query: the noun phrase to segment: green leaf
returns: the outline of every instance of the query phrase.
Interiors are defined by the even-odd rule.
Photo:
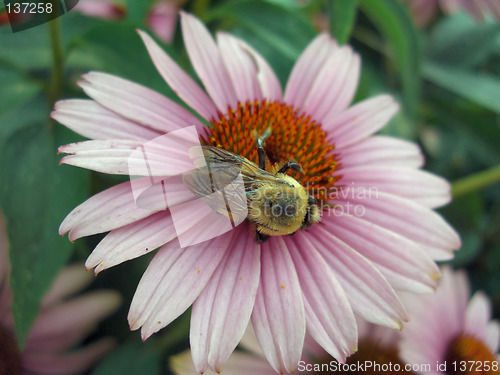
[[[497,41],[500,40],[500,23],[477,22],[463,13],[457,13],[456,15],[444,18],[434,29],[428,42],[427,51],[428,58],[438,63],[442,64],[453,65],[459,67],[472,67],[485,61],[490,55],[498,52],[498,48]]]
[[[15,113],[15,116],[18,120],[20,117],[17,111],[18,107],[34,98],[42,90],[42,85],[38,82],[32,79],[19,70],[7,64],[0,61],[0,82],[2,82],[2,90],[0,91],[0,122],[2,125],[0,128],[0,140],[2,139],[2,135],[6,134],[7,130],[12,127],[11,123],[6,121],[1,121],[4,116],[9,113]]]
[[[228,2],[222,6],[213,9],[208,15],[209,20],[222,20],[229,27],[229,31],[245,40],[264,56],[274,69],[280,80],[284,84],[294,63],[307,44],[313,39],[316,33],[311,24],[297,11],[263,1],[247,1],[240,1]]]
[[[40,120],[19,130],[11,135],[3,147],[0,156],[0,202],[5,214],[10,245],[11,276],[10,280],[14,296],[12,309],[19,343],[23,346],[32,323],[37,314],[39,303],[54,278],[71,254],[73,246],[66,238],[61,238],[58,234],[58,227],[65,215],[88,195],[89,175],[86,171],[68,167],[59,167],[56,152],[56,145],[67,141],[69,131],[59,126],[54,129],[49,128],[47,121]],[[43,109],[38,108],[40,115],[47,111],[45,106]]]
[[[11,29],[7,27],[0,28],[0,60],[22,69],[47,69],[51,66],[52,60],[52,51],[50,43],[49,26],[47,23],[34,28],[25,30],[17,33],[12,33]],[[86,17],[75,12],[70,12],[59,18],[61,25],[61,35],[63,44],[65,49],[77,39],[82,34],[93,27],[104,22],[98,19]]]
[[[485,74],[428,61],[423,65],[423,76],[429,81],[471,101],[476,103],[497,113],[500,113],[500,79],[496,77]]]
[[[330,32],[337,40],[341,44],[345,44],[349,39],[354,26],[359,0],[329,0],[328,3],[329,10]]]
[[[160,374],[164,359],[156,344],[155,338],[150,338],[144,343],[138,339],[127,343],[115,350],[102,361],[92,373],[92,375],[120,375],[124,374],[145,375],[151,375]]]
[[[68,62],[74,67],[80,60],[81,68],[104,71],[143,85],[165,94],[171,98],[175,98],[172,91],[156,70],[142,41],[133,26],[125,23],[107,23],[98,26],[90,30],[74,43],[70,52]]]
[[[420,71],[421,52],[415,27],[406,10],[402,4],[396,0],[361,0],[360,6],[362,10],[372,22],[388,44],[389,53],[399,73],[402,85],[404,103],[404,107],[410,118],[415,118],[419,99],[420,83],[419,75]]]

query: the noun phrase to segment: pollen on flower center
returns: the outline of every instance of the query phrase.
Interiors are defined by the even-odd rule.
[[[447,369],[447,374],[451,375],[478,374],[500,374],[498,366],[494,367],[490,366],[489,370],[483,366],[486,362],[492,365],[497,359],[484,343],[471,335],[461,334],[450,342],[446,355]],[[464,363],[468,364],[464,368],[460,365]]]
[[[326,133],[322,130],[321,126],[305,114],[300,114],[295,108],[284,103],[264,100],[239,104],[237,109],[229,108],[228,113],[212,123],[212,127],[207,130],[207,134],[200,138],[203,144],[219,147],[238,155],[242,156],[257,164],[258,160],[256,144],[256,134],[260,136],[270,129],[270,134],[265,141],[265,150],[270,162],[275,163],[292,159],[300,164],[304,172],[303,174],[291,170],[289,174],[298,181],[321,203],[337,179],[331,176],[337,167],[337,158],[333,151],[335,147],[326,140]]]
[[[17,346],[16,342],[11,334],[4,329],[4,328],[0,326],[0,343],[1,341],[0,350],[0,374],[21,375],[21,360],[20,353]]]

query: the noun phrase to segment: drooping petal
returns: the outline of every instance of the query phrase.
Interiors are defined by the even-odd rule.
[[[344,213],[335,217],[335,220],[323,220],[324,226],[333,235],[337,237],[372,262],[395,289],[406,290],[416,293],[431,293],[437,285],[436,281],[439,277],[439,270],[435,263],[413,242],[393,232],[387,230],[367,220],[348,214]]]
[[[262,100],[262,94],[259,83],[257,79],[257,67],[251,56],[241,46],[237,39],[225,33],[217,33],[217,42],[221,57],[233,84],[236,96],[240,103],[244,103],[248,101]]]
[[[249,322],[253,308],[260,278],[260,248],[249,234],[247,226],[242,226],[234,230],[237,231],[231,250],[227,252],[205,288],[194,303],[191,314],[190,336],[191,350],[194,364],[197,372],[202,373],[206,371],[208,366],[214,371],[219,373],[241,339]]]
[[[285,238],[285,242],[292,257],[298,275],[305,307],[307,328],[308,333],[331,355],[341,363],[345,362],[345,358],[357,350],[357,332],[356,323],[352,309],[341,285],[330,268],[322,257],[316,250],[314,244],[301,231],[292,238]]]
[[[58,355],[56,354],[52,355],[42,352],[36,352],[23,354],[22,361],[23,368],[30,373],[40,374],[41,373],[55,375],[63,375],[81,373],[85,371],[99,359],[106,355],[115,345],[115,340],[108,338],[104,338],[81,349],[67,354]]]
[[[87,269],[95,268],[96,274],[123,262],[146,254],[173,240],[177,235],[169,211],[162,211],[128,225],[112,230],[97,246],[88,258],[85,265]]]
[[[118,77],[109,74],[97,72],[91,72],[83,75],[84,81],[79,84],[86,93],[100,104],[114,112],[130,120],[159,131],[164,134],[188,126],[195,125],[200,133],[204,131],[204,127],[198,118],[183,107],[162,95],[148,88]]]
[[[121,302],[121,297],[116,291],[102,291],[88,292],[80,297],[64,302],[52,307],[48,310],[42,310],[31,330],[26,345],[26,352],[43,350],[43,351],[56,353],[73,346],[95,329],[98,323],[117,309]]]
[[[223,113],[227,112],[228,106],[232,108],[237,108],[237,98],[229,75],[224,64],[219,50],[212,37],[204,25],[196,17],[181,11],[181,24],[184,43],[192,64],[194,68],[204,85],[207,91],[219,110]]]
[[[174,320],[191,305],[205,287],[231,243],[233,231],[210,241],[182,249],[176,241],[172,241],[162,247],[152,260],[138,286],[130,307],[128,318],[131,330],[135,330],[142,327],[141,334],[144,340]]]
[[[372,136],[354,144],[336,150],[340,157],[340,163],[342,168],[346,168],[366,166],[394,166],[410,168],[419,168],[423,166],[424,162],[424,158],[420,149],[417,145],[412,142],[387,136]]]
[[[270,364],[278,372],[282,374],[285,370],[293,373],[301,357],[305,334],[306,323],[304,306],[300,284],[292,259],[285,243],[281,236],[269,240],[261,245],[261,277],[254,309],[252,315],[252,323],[260,345]]]
[[[409,320],[407,314],[395,291],[374,265],[361,255],[321,226],[317,226],[309,230],[314,239],[314,246],[331,268],[343,288],[355,314],[372,323],[384,325],[389,327],[401,329],[403,321]]]
[[[55,111],[51,113],[51,117],[75,132],[87,138],[100,140],[113,139],[125,139],[143,141],[153,139],[161,135],[159,131],[139,124],[115,113],[109,110],[92,100],[79,99],[61,100],[55,104]]]
[[[371,135],[385,126],[398,110],[399,106],[390,95],[379,95],[379,96],[365,100],[351,107],[347,110],[339,115],[324,119],[323,128],[327,133],[333,144],[340,148],[353,144]]]
[[[336,42],[331,40],[330,36],[326,33],[322,33],[317,36],[307,47],[303,52],[295,64],[293,68],[287,83],[284,96],[284,101],[289,104],[297,108],[302,108],[306,98],[315,79],[327,60],[334,52],[338,48]]]
[[[399,234],[411,240],[417,244],[434,260],[450,259],[453,255],[453,250],[460,248],[461,244],[459,235],[439,214],[428,208],[412,201],[389,194],[378,192],[369,195],[365,190],[352,189],[343,196],[338,196],[338,200],[332,200],[332,202],[342,204],[347,210],[350,203],[350,212],[388,230]]]
[[[138,32],[144,42],[154,64],[160,74],[180,98],[204,118],[210,120],[218,118],[217,108],[208,96],[195,81],[178,66],[154,41],[151,37],[139,29]]]
[[[352,99],[354,93],[352,87],[357,87],[357,80],[354,76],[358,74],[360,62],[359,56],[355,55],[350,47],[345,46],[338,49],[329,57],[316,77],[305,100],[304,106],[302,107],[307,114],[312,116],[317,122],[322,122],[327,114],[333,116],[337,113],[346,109]],[[355,85],[345,85],[350,81],[354,80]]]
[[[63,235],[69,231],[69,237],[71,241],[81,237],[112,230],[126,225],[142,219],[158,211],[166,209],[166,205],[165,201],[155,200],[156,207],[152,205],[141,206],[137,205],[133,195],[131,182],[128,181],[112,187],[93,196],[78,206],[66,216],[59,229],[59,234]],[[145,187],[150,186],[150,178],[135,179],[134,184],[141,184]]]
[[[439,207],[448,203],[451,199],[449,183],[444,179],[433,174],[422,170],[412,168],[383,166],[359,166],[355,167],[347,167],[339,168],[334,174],[341,177],[338,184],[349,187],[375,190],[379,192],[391,194],[409,199],[415,202],[431,208]]]

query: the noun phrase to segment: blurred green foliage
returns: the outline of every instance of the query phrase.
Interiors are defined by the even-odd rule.
[[[441,16],[426,28],[418,30],[413,24],[405,7],[397,0],[334,0],[316,1],[266,0],[210,1],[197,0],[185,2],[185,9],[199,16],[212,31],[224,30],[244,39],[267,59],[284,85],[295,60],[320,28],[326,28],[343,43],[350,43],[363,57],[363,66],[356,101],[378,93],[389,92],[402,103],[402,110],[382,132],[399,137],[411,138],[421,145],[427,158],[426,168],[456,182],[500,164],[500,24],[490,21],[478,24],[465,14]],[[57,227],[67,213],[92,194],[123,180],[119,177],[98,175],[82,169],[58,165],[57,146],[82,139],[50,119],[50,77],[53,57],[48,24],[13,35],[8,24],[0,28],[0,203],[7,218],[11,255],[15,322],[21,342],[25,339],[37,310],[39,300],[60,268],[69,260],[84,260],[101,237],[97,236],[71,243],[57,234]],[[145,85],[179,101],[157,73],[135,29],[147,29],[145,19],[153,0],[122,0],[128,12],[122,21],[108,21],[87,17],[72,11],[54,22],[60,23],[64,61],[63,97],[84,97],[76,84],[81,74],[91,70],[105,71]],[[472,278],[474,289],[484,289],[493,300],[496,316],[500,317],[500,184],[493,179],[488,187],[466,190],[441,212],[462,235],[463,246],[452,263],[457,267],[465,267]],[[149,374],[167,373],[166,362],[160,350],[167,348],[170,353],[187,346],[187,319],[183,319],[141,345],[135,333],[128,334],[123,322],[110,330],[125,343],[91,373],[95,375],[129,372]],[[99,276],[96,285],[117,288],[126,295],[127,305],[149,258],[122,265]],[[173,44],[162,46],[179,64],[192,73],[178,28]],[[128,306],[124,306],[119,317],[125,323]],[[120,272],[129,276],[120,279]]]

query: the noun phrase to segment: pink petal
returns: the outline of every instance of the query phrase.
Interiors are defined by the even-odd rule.
[[[219,50],[212,37],[204,25],[195,17],[185,12],[181,12],[181,24],[184,42],[192,64],[210,96],[213,100],[220,112],[226,113],[229,105],[232,109],[237,109],[237,100],[234,88],[229,75],[225,67]]]
[[[189,146],[200,145],[193,126],[167,134],[145,143],[128,140],[96,140],[74,143],[58,147],[59,153],[72,154],[62,158],[60,163],[76,166],[104,173],[125,175],[158,177],[171,176],[196,168],[188,154]],[[162,179],[153,179],[154,183]]]
[[[220,372],[241,339],[249,322],[253,308],[260,278],[260,248],[252,237],[248,235],[248,227],[237,228],[231,250],[227,252],[205,288],[194,303],[191,314],[190,337],[192,357],[198,374],[206,371],[208,366],[215,372]]]
[[[217,42],[221,57],[233,84],[237,99],[240,103],[244,103],[248,101],[262,100],[262,94],[257,76],[257,67],[251,55],[243,49],[237,39],[225,33],[217,33]]]
[[[83,264],[78,263],[70,266],[66,266],[58,275],[47,293],[42,300],[41,307],[46,308],[58,302],[64,298],[73,294],[83,289],[93,281],[92,275],[86,271]]]
[[[378,95],[380,96],[365,100],[351,107],[341,114],[330,118],[325,118],[323,122],[323,128],[329,135],[329,139],[334,143],[336,147],[341,148],[355,143],[369,136],[384,127],[399,109],[399,105],[393,101],[392,97],[388,95]]]
[[[80,297],[61,303],[54,307],[41,311],[32,328],[26,343],[26,352],[40,350],[55,353],[66,349],[73,346],[95,329],[98,323],[117,309],[121,303],[121,297],[117,292],[111,291],[98,291],[87,293]]]
[[[346,108],[353,96],[352,84],[346,85],[353,80],[357,83],[355,76],[359,70],[360,62],[359,57],[355,55],[350,47],[343,46],[332,53],[316,76],[303,106],[305,112],[313,117],[316,121],[321,122],[324,120],[326,113],[332,116]],[[349,102],[345,102],[344,95],[347,95]]]
[[[313,238],[318,239],[313,243],[315,248],[321,255],[333,271],[345,292],[355,314],[370,322],[398,329],[402,329],[402,322],[408,320],[408,316],[395,291],[373,264],[353,249],[326,230],[321,226],[316,226],[309,230]]]
[[[83,348],[68,354],[56,355],[51,355],[44,352],[27,352],[23,353],[22,363],[23,369],[29,373],[53,375],[63,375],[81,373],[87,370],[97,361],[108,353],[115,345],[115,341],[110,338],[105,338]]]
[[[252,317],[252,322],[260,345],[272,367],[279,373],[294,371],[301,357],[305,334],[306,324],[304,305],[299,281],[294,264],[283,238],[275,237],[262,244],[261,262],[262,266],[260,283]]]
[[[167,0],[163,0],[155,3],[149,15],[148,14],[147,24],[159,39],[166,43],[172,43],[177,23],[178,12],[180,4],[176,1]]]
[[[492,353],[498,353],[500,345],[500,324],[497,320],[493,320],[488,323],[487,328],[487,336],[485,340],[485,343]]]
[[[351,205],[351,211],[365,220],[405,237],[419,245],[432,259],[448,259],[453,256],[453,250],[461,247],[459,236],[449,224],[437,213],[426,207],[403,198],[379,192],[373,195],[367,194],[365,190],[352,189],[345,197],[339,197],[338,204]]]
[[[424,158],[419,147],[412,142],[386,136],[372,136],[363,140],[346,147],[335,150],[340,156],[340,164],[342,168],[369,166],[394,166],[412,168],[419,168],[423,166],[424,162]]]
[[[84,81],[79,84],[87,94],[103,106],[120,115],[128,119],[161,132],[166,133],[188,126],[195,125],[199,132],[204,132],[204,126],[197,117],[178,104],[158,93],[150,89],[140,85],[118,77],[109,74],[97,72],[91,72],[83,75]]]
[[[262,96],[269,101],[282,101],[282,92],[281,85],[272,68],[262,56],[250,46],[242,40],[233,37],[226,33],[230,37],[247,53],[248,53],[256,66],[256,77],[259,83]]]
[[[96,274],[123,262],[146,254],[175,239],[177,235],[169,212],[162,211],[145,218],[138,221],[111,231],[97,246],[88,258],[85,265],[87,269],[95,268]]]
[[[488,336],[488,324],[491,317],[491,304],[487,296],[482,292],[478,290],[472,297],[468,304],[465,319],[465,326],[464,328],[465,332],[475,337],[485,343],[487,342]]]
[[[284,101],[296,108],[302,108],[307,96],[311,90],[314,81],[327,60],[334,52],[338,48],[336,42],[331,40],[330,36],[326,33],[322,33],[315,38],[307,47],[303,52],[295,64],[293,68],[287,83],[284,96]]]
[[[63,235],[70,230],[69,239],[73,241],[78,238],[112,230],[140,220],[157,212],[166,208],[165,202],[158,202],[156,209],[145,209],[137,205],[134,199],[131,186],[131,182],[127,181],[106,190],[93,196],[75,208],[64,220],[61,224],[59,230],[59,234]],[[135,179],[133,183],[150,186],[150,178]]]
[[[159,131],[143,126],[135,122],[129,120],[103,107],[93,100],[74,99],[58,101],[55,105],[55,111],[51,113],[51,117],[72,130],[85,137],[92,139],[126,139],[144,141],[155,138],[161,135]]]
[[[298,275],[303,297],[306,315],[307,331],[327,352],[340,362],[344,363],[346,358],[357,350],[357,328],[352,309],[341,285],[330,268],[320,254],[316,252],[314,244],[302,232],[296,234],[293,238],[287,237],[285,241],[293,260]]]
[[[439,207],[448,203],[451,199],[449,182],[440,177],[428,172],[412,168],[383,166],[359,166],[339,168],[334,175],[342,176],[338,184],[353,188],[357,188],[391,194],[402,197],[431,208]]]
[[[216,239],[186,248],[181,249],[176,241],[172,241],[161,248],[150,263],[139,284],[131,304],[128,317],[130,328],[134,330],[142,327],[141,335],[144,340],[174,320],[188,308],[200,294],[209,281],[222,258],[226,252],[232,239],[233,231]]]
[[[425,293],[432,292],[437,285],[436,281],[439,277],[439,270],[435,263],[413,242],[395,233],[378,226],[367,220],[346,214],[338,215],[334,220],[323,220],[324,225],[331,233],[371,261],[394,288],[411,291],[415,293]]]
[[[204,118],[208,120],[216,119],[219,117],[215,105],[207,95],[194,80],[185,73],[154,41],[151,37],[141,30],[137,30],[143,40],[154,64],[160,74],[180,98]]]
[[[129,175],[129,158],[134,150],[141,146],[141,142],[128,140],[97,140],[95,141],[87,141],[69,144],[59,147],[58,152],[72,154],[62,158],[59,164],[66,164],[88,169],[103,173]]]

